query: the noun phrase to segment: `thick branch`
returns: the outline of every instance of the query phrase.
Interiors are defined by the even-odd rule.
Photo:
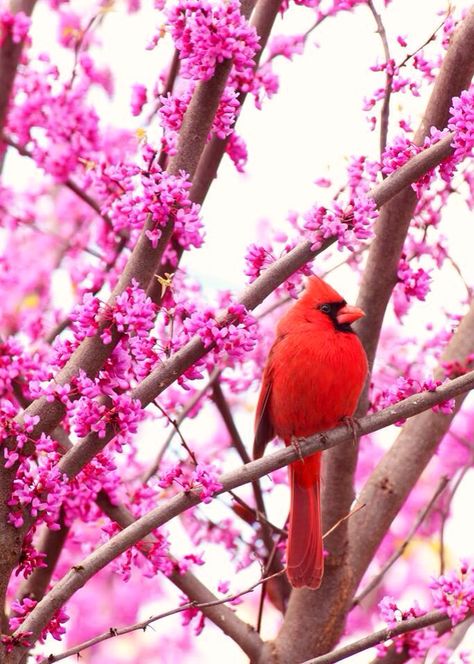
[[[219,166],[225,152],[230,137],[223,140],[214,135],[203,152],[196,171],[190,196],[194,200],[201,201],[205,198],[214,178],[216,177]],[[255,28],[260,39],[259,43],[261,48],[256,55],[255,60],[255,69],[257,69],[264,48],[268,40],[272,28],[281,6],[281,0],[259,0],[253,13],[251,23]],[[239,98],[240,107],[242,107],[248,93],[240,93]]]
[[[36,606],[22,625],[21,631],[31,631],[35,639],[56,611],[80,588],[100,570],[122,553],[145,537],[151,532],[179,514],[200,502],[200,491],[198,486],[187,493],[178,494],[136,521],[99,548],[68,572]],[[300,442],[298,449],[292,446],[283,449],[224,474],[219,478],[222,488],[216,493],[223,493],[263,476],[300,458],[321,450],[330,448],[352,439],[352,431],[343,425],[325,434],[318,434]],[[370,433],[430,408],[456,395],[463,394],[474,387],[474,371],[441,385],[434,391],[424,392],[410,397],[388,408],[361,419],[359,423],[360,434]]]
[[[11,35],[7,34],[0,48],[0,134],[4,129],[9,103],[14,81],[22,52],[24,43],[23,42],[15,43],[12,40]],[[16,14],[21,11],[30,17],[37,0],[17,0],[11,3],[12,9]]]

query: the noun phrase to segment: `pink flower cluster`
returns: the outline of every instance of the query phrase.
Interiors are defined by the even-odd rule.
[[[39,640],[42,644],[50,634],[57,641],[61,640],[66,631],[63,625],[70,619],[62,607],[55,612],[53,617],[45,629],[40,634]],[[20,601],[16,600],[12,604],[12,616],[9,621],[10,629],[15,632],[22,624],[28,615],[37,604],[36,600],[27,597]]]
[[[464,90],[459,97],[456,97],[452,99],[451,117],[448,123],[448,128],[455,134],[452,143],[454,150],[453,161],[457,163],[473,155],[474,141],[474,84],[468,90]]]
[[[190,471],[181,464],[174,466],[160,476],[159,485],[162,488],[167,488],[176,482],[182,489],[186,493],[196,488],[200,489],[200,495],[202,502],[209,503],[215,494],[223,488],[217,478],[218,476],[216,469],[210,464],[205,464],[199,463],[194,470]]]
[[[367,196],[361,196],[354,199],[349,206],[343,209],[335,203],[333,211],[321,206],[315,205],[304,215],[305,223],[304,227],[312,242],[312,251],[318,250],[323,244],[325,240],[336,239],[338,249],[348,248],[354,251],[355,246],[372,235],[372,223],[378,215],[374,200]]]
[[[295,54],[301,55],[303,53],[305,40],[305,35],[301,34],[296,34],[294,35],[277,35],[271,39],[268,47],[269,51],[269,57],[273,58],[277,56],[282,56],[291,61]]]
[[[435,608],[444,609],[454,625],[458,624],[469,614],[474,610],[474,569],[473,565],[466,561],[462,561],[459,572],[453,571],[448,572],[433,580],[430,584]]]
[[[430,648],[438,643],[439,635],[434,627],[429,627],[392,638],[397,653],[407,650],[409,656],[415,658],[423,659]],[[416,602],[413,607],[407,610],[401,610],[398,606],[396,601],[393,597],[385,596],[379,604],[380,613],[382,618],[387,624],[390,629],[398,625],[403,621],[415,618],[426,614],[426,611],[420,608]],[[387,644],[381,644],[377,646],[377,653],[379,657],[383,657],[386,653],[388,649]]]
[[[87,396],[75,400],[70,404],[69,412],[72,419],[72,427],[77,436],[84,437],[91,432],[96,432],[99,438],[104,438],[112,427],[114,434],[114,446],[120,450],[124,444],[128,442],[133,434],[137,432],[138,423],[143,419],[144,415],[141,403],[126,394],[111,394],[111,404],[106,405]]]
[[[254,329],[256,322],[253,316],[240,304],[229,304],[226,320],[219,320],[213,308],[207,308],[202,311],[196,311],[183,320],[183,327],[188,338],[198,335],[206,348],[214,347],[214,357],[226,358],[229,363],[243,359],[254,346],[255,342],[255,336]]]
[[[432,379],[428,379],[421,381],[405,376],[399,376],[390,387],[382,391],[374,397],[372,406],[374,410],[384,409],[412,395],[425,391],[435,391],[442,383],[442,381],[436,381]],[[433,407],[434,412],[441,412],[447,414],[452,413],[454,408],[454,398]],[[406,420],[400,420],[395,424],[400,427]]]
[[[3,44],[7,36],[11,36],[12,42],[16,44],[20,43],[27,35],[31,24],[31,19],[22,11],[15,13],[5,9],[0,11],[0,46]]]
[[[76,340],[81,341],[86,337],[93,336],[100,330],[103,344],[111,343],[113,326],[123,336],[145,338],[149,336],[150,331],[153,327],[156,315],[156,306],[146,294],[144,290],[138,286],[137,281],[133,280],[131,285],[118,295],[113,305],[103,305],[98,298],[89,293],[84,295],[82,304],[75,306],[71,317]]]
[[[17,409],[10,400],[4,399],[1,404],[0,415],[0,442],[3,447],[3,456],[5,460],[5,468],[11,468],[27,453],[23,450],[31,439],[30,435],[39,421],[38,415],[33,417],[27,414],[24,415],[23,424],[17,422],[15,419],[17,415]],[[14,440],[14,446],[10,443]]]
[[[59,515],[62,504],[68,492],[68,478],[62,474],[57,465],[59,458],[56,443],[48,436],[44,434],[34,443],[34,455],[30,456],[23,454],[19,454],[19,464],[13,484],[13,490],[7,503],[10,509],[8,519],[10,524],[17,528],[22,527],[25,521],[25,510],[36,520],[36,524],[44,523],[52,530],[58,530]]]
[[[192,621],[196,618],[196,622],[194,626],[194,632],[197,637],[202,633],[205,625],[205,616],[198,608],[194,607],[190,607],[182,610],[182,625],[185,627],[191,624]],[[189,598],[184,595],[181,599],[181,605],[185,605],[189,603]]]
[[[87,102],[85,93],[90,86],[90,80],[83,79],[74,86],[61,81],[59,70],[49,62],[46,56],[40,56],[35,67],[31,66],[15,79],[16,104],[11,108],[8,118],[8,130],[21,144],[30,150],[37,165],[51,175],[59,182],[64,182],[77,170],[82,170],[84,160],[94,161],[97,151],[101,146],[101,137],[97,113]]]
[[[245,168],[248,158],[248,154],[246,144],[243,138],[238,135],[234,132],[229,137],[226,147],[226,152],[230,158],[238,172],[241,173],[245,172]]]
[[[250,26],[241,13],[240,2],[236,0],[213,2],[206,0],[179,0],[168,10],[168,21],[172,37],[180,54],[182,75],[193,80],[208,80],[214,73],[217,64],[231,58],[236,71],[240,72],[253,67],[253,58],[258,48],[258,37],[254,28]]]
[[[108,213],[116,231],[137,229],[141,230],[146,222],[153,226],[145,232],[155,249],[162,234],[162,230],[169,222],[174,222],[175,238],[183,248],[200,247],[203,241],[201,221],[199,215],[200,207],[189,199],[190,182],[186,174],[170,175],[156,165],[145,171],[134,165],[122,165],[105,168],[105,174],[112,182],[121,182],[122,195],[113,198],[105,209]],[[145,146],[144,157],[146,163],[154,156],[154,152],[149,146]]]
[[[136,83],[132,85],[131,110],[133,116],[138,116],[142,111],[144,106],[147,102],[147,90],[145,85]]]
[[[164,151],[170,155],[176,154],[178,135],[186,111],[192,96],[194,86],[190,85],[185,92],[173,95],[169,92],[167,96],[160,97],[161,105],[158,113],[163,130],[162,145]],[[233,86],[226,86],[220,100],[212,125],[209,138],[214,134],[220,139],[224,139],[232,134],[239,108],[238,96]]]
[[[424,301],[430,290],[431,275],[428,272],[421,268],[414,270],[404,255],[402,257],[399,264],[397,275],[399,282],[394,292],[394,307],[395,313],[400,320],[403,315],[407,313],[410,303],[413,298]]]

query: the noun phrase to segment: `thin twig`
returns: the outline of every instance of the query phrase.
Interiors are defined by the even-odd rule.
[[[156,400],[151,401],[155,406],[163,415],[169,422],[173,427],[180,439],[182,447],[186,450],[194,466],[197,466],[198,464],[196,457],[194,453],[189,446],[183,436],[181,432],[178,424],[176,420],[172,419],[164,409],[159,404]]]
[[[284,528],[280,528],[273,523],[264,515],[260,513],[246,502],[233,491],[229,490],[228,492],[235,502],[241,506],[248,514],[252,519],[253,523],[260,521],[260,519],[264,520],[265,524],[269,526],[275,534],[280,534],[286,537],[288,533]],[[242,517],[245,522],[250,523],[243,517]]]
[[[391,57],[386,33],[384,25],[380,15],[376,10],[373,4],[372,0],[367,0],[367,4],[373,16],[377,26],[377,31],[382,42],[384,53],[386,66],[385,75],[386,77],[383,102],[380,115],[380,162],[382,163],[383,154],[386,148],[389,122],[390,100],[392,90],[393,76],[393,72],[391,64]]]
[[[63,185],[71,191],[95,212],[99,216],[102,218],[109,228],[112,228],[112,223],[110,218],[107,214],[102,212],[101,207],[98,202],[94,199],[82,188],[74,181],[69,178],[63,182]],[[33,159],[33,155],[29,150],[17,143],[14,139],[4,133],[1,138],[1,140],[8,145],[16,150],[21,155]]]
[[[446,487],[450,480],[448,476],[443,476],[440,480],[438,485],[432,497],[426,506],[420,511],[404,541],[401,545],[392,555],[383,566],[379,572],[354,599],[352,605],[353,607],[359,604],[374,588],[378,586],[387,572],[402,555],[420,526],[424,521],[435,504],[437,500]]]
[[[432,41],[434,40],[436,36],[439,31],[444,25],[447,19],[451,15],[452,9],[451,3],[448,3],[448,9],[446,15],[434,31],[425,41],[424,43],[411,53],[406,55],[404,59],[396,68],[401,68],[405,66],[409,60],[415,56],[419,52]]]
[[[266,578],[262,578],[246,589],[227,596],[223,598],[208,602],[200,603],[192,601],[170,610],[151,617],[146,620],[121,628],[110,627],[107,631],[84,642],[58,655],[51,654],[47,657],[41,660],[38,664],[51,664],[77,654],[90,647],[106,640],[140,630],[144,631],[153,623],[170,616],[180,613],[189,609],[201,609],[222,604],[233,601],[251,592],[260,585],[283,574],[285,570],[280,571]]]
[[[439,533],[440,545],[440,575],[445,573],[445,557],[444,534],[445,527],[448,516],[451,503],[468,470],[471,468],[474,461],[474,452],[468,461],[462,469],[452,488],[447,505],[445,507],[441,512],[441,521]]]
[[[208,380],[205,385],[190,398],[184,405],[178,416],[173,421],[173,427],[162,446],[156,459],[152,466],[147,470],[142,479],[143,483],[147,484],[151,478],[155,475],[159,468],[164,455],[183,421],[184,421],[190,412],[205,395],[212,385],[220,373],[221,369],[216,367],[211,373]]]
[[[353,509],[347,514],[341,518],[330,528],[323,535],[323,541],[327,537],[341,525],[345,521],[350,518],[361,510],[367,506],[364,502]]]

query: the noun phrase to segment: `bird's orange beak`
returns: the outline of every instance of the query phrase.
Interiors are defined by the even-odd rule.
[[[361,309],[357,307],[349,305],[346,305],[337,311],[336,319],[339,324],[349,324],[365,316],[365,312]]]

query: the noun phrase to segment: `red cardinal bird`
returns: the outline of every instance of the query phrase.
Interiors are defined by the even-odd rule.
[[[360,340],[351,328],[351,323],[365,315],[361,309],[348,305],[338,293],[321,279],[313,276],[309,278],[305,292],[280,320],[264,371],[262,385],[256,412],[254,450],[254,458],[262,456],[266,444],[277,435],[288,445],[296,438],[304,437],[333,428],[345,417],[353,416],[367,373],[367,359]],[[293,587],[319,588],[323,573],[323,552],[320,495],[321,451],[290,465],[291,496],[287,550],[287,574]]]

